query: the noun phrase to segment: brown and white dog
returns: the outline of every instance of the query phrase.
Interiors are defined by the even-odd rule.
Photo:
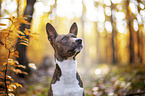
[[[51,81],[50,88],[48,94],[48,96],[84,96],[84,92],[83,85],[82,81],[77,71],[77,63],[76,58],[75,58],[77,54],[81,51],[82,47],[83,47],[82,40],[78,38],[76,38],[78,29],[76,23],[73,23],[68,34],[64,35],[59,35],[54,28],[50,23],[47,23],[46,27],[47,35],[48,35],[48,39],[50,42],[50,43],[54,49],[55,53],[56,68],[55,69],[52,80]]]

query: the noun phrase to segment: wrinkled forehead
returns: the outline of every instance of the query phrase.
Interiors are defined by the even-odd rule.
[[[57,36],[56,41],[61,40],[65,37],[68,38],[72,38],[70,37],[75,38],[77,37],[73,34],[71,33],[67,33],[69,34],[62,34]]]

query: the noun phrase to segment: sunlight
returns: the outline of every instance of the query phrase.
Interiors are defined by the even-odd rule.
[[[137,16],[137,20],[140,25],[142,22],[142,18],[140,14],[138,12]]]
[[[54,5],[55,4],[55,0],[48,0],[48,5]]]
[[[104,75],[108,73],[109,71],[110,70],[108,65],[106,64],[101,64],[100,66],[96,68],[94,73],[98,76],[103,76]],[[100,75],[100,74],[101,74],[102,75]]]
[[[132,12],[132,13],[137,14],[138,12],[137,7],[134,3],[130,3],[129,6]]]
[[[73,7],[74,15],[78,18],[80,18],[82,16],[83,8],[82,0],[73,0],[75,1],[73,5]]]
[[[54,72],[60,69],[58,68],[63,66],[56,65],[56,56],[59,62],[65,61],[69,61],[67,60],[75,54],[78,64],[72,69],[78,70],[83,80],[83,88],[85,92],[88,96],[116,96],[120,95],[121,96],[133,94],[140,93],[144,92],[143,88],[144,86],[139,84],[143,82],[145,63],[145,46],[144,42],[145,28],[145,0],[0,0],[0,12],[1,10],[0,17],[0,63],[1,61],[0,68],[0,79],[10,79],[8,80],[4,80],[0,83],[5,83],[6,87],[1,90],[2,95],[6,93],[11,95],[12,92],[15,95],[26,96],[28,95],[33,96],[38,94],[45,96],[50,95],[48,94],[58,93],[62,96],[66,94],[74,94],[74,88],[69,88],[71,93],[67,93],[67,88],[62,92],[66,83],[72,83],[75,78],[72,77],[72,82],[70,82],[67,80],[62,80],[63,84],[57,83],[54,88],[56,92],[52,92],[51,87],[55,77],[61,77],[57,75],[63,74],[62,72]],[[78,43],[83,43],[83,47],[78,55],[74,53],[75,49],[81,46],[72,46]],[[72,42],[71,39],[80,39],[83,41],[81,42]],[[26,78],[26,82],[20,78],[16,78],[17,73],[21,77]],[[63,78],[67,78],[71,75],[67,71]],[[64,72],[66,70],[72,68],[64,68]],[[62,86],[62,90],[57,89]],[[70,61],[74,62],[73,57]],[[75,70],[72,74],[76,74]]]
[[[109,7],[105,7],[105,13],[107,16],[111,16],[111,8]]]
[[[144,18],[145,16],[145,10],[141,10],[140,13]]]
[[[49,16],[49,20],[51,20],[55,19],[55,14],[53,13],[52,12]]]
[[[35,11],[36,13],[34,14],[38,14],[41,15],[45,12],[49,12],[50,10],[50,6],[46,5],[46,6],[41,2],[36,2],[34,5]]]
[[[99,12],[98,11],[96,7],[94,5],[94,1],[92,0],[84,0],[84,2],[86,6],[86,18],[91,21],[97,21],[99,19],[97,17]]]
[[[116,4],[121,2],[123,0],[111,0],[113,4]]]
[[[94,91],[96,91],[100,88],[98,87],[93,87],[92,90]]]
[[[85,22],[84,25],[84,29],[86,33],[87,36],[92,35],[90,31],[91,29],[92,31],[93,23],[91,22]]]
[[[86,16],[88,20],[93,21],[97,21],[99,19],[97,17],[98,13],[96,9],[97,8],[93,8],[89,10],[88,8],[87,11]]]
[[[122,6],[121,5],[117,5],[117,9],[120,10],[122,10]]]
[[[125,30],[126,27],[124,25],[122,21],[121,21],[117,23],[117,28],[120,33],[124,33],[125,34],[126,33]]]
[[[111,6],[111,4],[110,0],[104,0],[104,4],[108,5],[106,6]]]
[[[95,0],[93,1],[98,2],[100,0]]]
[[[106,21],[105,23],[105,27],[107,31],[107,32],[111,33],[112,31],[112,25],[110,21]]]
[[[104,22],[98,22],[98,23],[97,27],[99,32],[104,32]]]
[[[3,29],[7,28],[8,27],[10,22],[9,21],[8,19],[0,19],[0,23],[6,24],[6,26],[0,26],[0,30]],[[10,16],[6,14],[7,15],[2,16],[5,18],[9,18]]]
[[[141,9],[144,9],[144,5],[141,3],[139,4]]]
[[[127,23],[125,19],[124,21],[125,17],[125,13],[123,12],[115,12],[116,22],[117,20],[116,24],[117,26],[117,30],[121,33],[127,34],[125,33],[128,33],[124,30],[126,30]]]
[[[134,20],[133,22],[133,26],[135,31],[138,31],[138,24],[137,20]]]
[[[114,96],[114,92],[110,92],[109,91],[108,96]]]
[[[101,69],[96,69],[95,72],[96,75],[101,74]]]
[[[103,6],[99,5],[101,6],[98,6],[98,15],[97,13],[98,17],[99,22],[104,22],[105,21],[105,17],[104,10]]]
[[[115,16],[117,20],[117,22],[118,22],[124,19],[125,17],[125,13],[123,12],[115,12]]]
[[[31,68],[35,69],[36,71],[37,68],[35,64],[34,63],[30,63],[27,65]]]
[[[2,2],[1,7],[3,8],[1,9],[3,13],[4,10],[6,10],[10,13],[11,13],[17,10],[17,2],[13,0],[6,0],[6,2]]]
[[[57,1],[56,14],[61,17],[66,17],[70,19],[76,16],[77,17],[81,17],[82,15],[83,8],[82,1],[82,0],[59,0]]]

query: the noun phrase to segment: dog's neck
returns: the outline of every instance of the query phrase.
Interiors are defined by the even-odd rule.
[[[72,84],[76,82],[74,82],[76,79],[77,65],[77,61],[72,58],[68,58],[67,60],[59,61],[56,59],[56,65],[57,63],[59,67],[60,67],[62,75],[61,78],[62,82],[63,80],[65,84]]]

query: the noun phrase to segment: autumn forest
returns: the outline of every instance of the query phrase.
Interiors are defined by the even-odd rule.
[[[0,96],[48,96],[48,91],[50,83],[55,67],[54,55],[54,51],[48,40],[46,30],[46,24],[49,23],[53,25],[58,33],[59,34],[64,34],[68,33],[72,24],[76,22],[78,29],[78,38],[82,38],[83,42],[83,48],[77,56],[77,69],[80,74],[84,84],[85,95],[88,96],[145,96],[145,42],[145,0],[0,0]]]

